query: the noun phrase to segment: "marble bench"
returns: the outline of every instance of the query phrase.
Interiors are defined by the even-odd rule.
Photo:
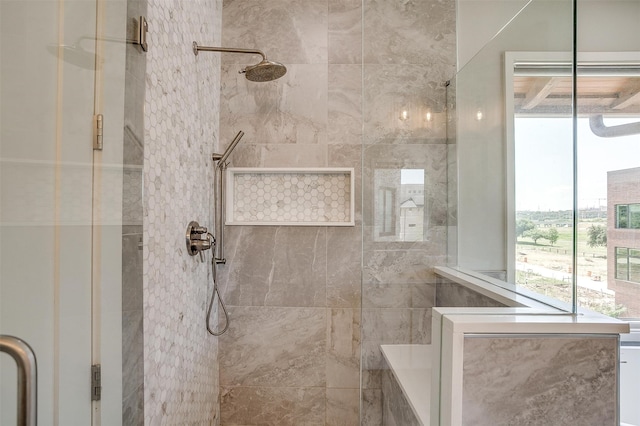
[[[383,371],[382,380],[383,404],[383,425],[388,426],[428,426],[430,414],[431,368],[431,345],[380,345],[388,369]]]

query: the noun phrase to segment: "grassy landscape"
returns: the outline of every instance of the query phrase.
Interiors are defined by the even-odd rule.
[[[571,303],[571,288],[569,274],[571,274],[573,265],[573,228],[566,225],[570,222],[559,212],[551,212],[551,219],[542,212],[530,212],[534,223],[543,234],[552,228],[558,231],[558,239],[553,245],[546,239],[541,238],[536,242],[526,234],[518,239],[516,245],[516,261],[534,266],[524,271],[517,271],[516,283],[535,292]],[[594,218],[579,220],[576,232],[577,238],[577,275],[580,283],[593,283],[592,287],[601,289],[585,288],[584,284],[578,287],[578,302],[580,306],[616,317],[624,313],[624,308],[615,304],[615,296],[606,290],[607,270],[607,246],[589,247],[588,228],[593,225],[607,226],[605,218]],[[558,273],[556,274],[542,273],[534,267],[541,267]],[[551,277],[550,275],[566,278],[563,280]]]

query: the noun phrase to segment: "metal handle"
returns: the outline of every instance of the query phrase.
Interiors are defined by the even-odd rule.
[[[12,336],[4,335],[0,335],[0,352],[4,352],[11,356],[15,361],[17,365],[18,374],[17,381],[18,402],[17,413],[17,426],[37,426],[37,366],[35,354],[29,345],[21,339]]]
[[[215,240],[206,227],[201,227],[197,221],[191,221],[187,227],[185,236],[186,238],[186,245],[188,254],[192,256],[199,254],[201,261],[204,261],[203,251],[208,250],[215,246]],[[202,238],[203,234],[206,238]]]

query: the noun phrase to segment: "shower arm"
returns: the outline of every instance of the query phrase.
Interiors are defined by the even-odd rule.
[[[194,54],[197,56],[199,51],[218,52],[233,53],[252,54],[256,54],[261,55],[263,60],[266,60],[266,55],[261,51],[257,49],[228,48],[220,47],[200,46],[194,41],[192,45]]]

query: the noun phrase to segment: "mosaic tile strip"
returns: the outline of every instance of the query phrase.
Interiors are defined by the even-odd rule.
[[[259,169],[233,168],[228,170],[227,179],[227,225],[291,225],[320,226],[324,225],[337,226],[353,226],[353,169]]]

